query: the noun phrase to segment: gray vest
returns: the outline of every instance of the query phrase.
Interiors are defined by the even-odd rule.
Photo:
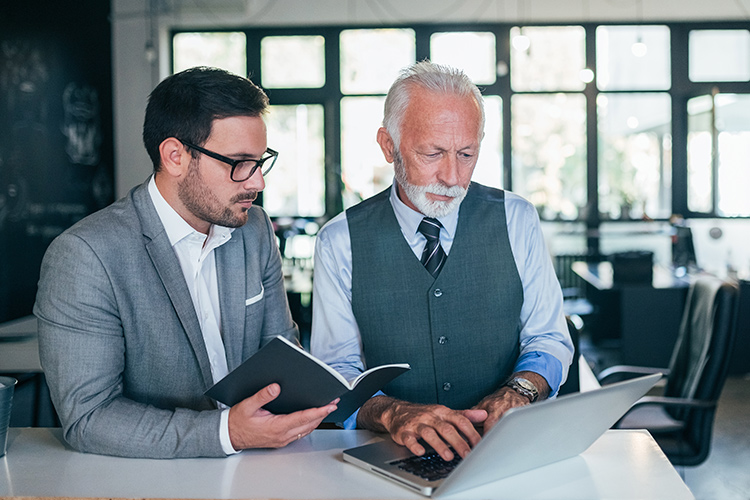
[[[523,290],[508,239],[503,191],[472,183],[461,206],[457,229],[450,253],[437,279],[433,279],[413,253],[403,236],[389,200],[389,189],[347,210],[352,250],[352,308],[361,333],[366,366],[372,367],[387,363],[408,362],[413,369],[399,377],[383,389],[385,393],[397,398],[420,403],[439,403],[455,409],[467,409],[499,387],[511,373],[519,353],[520,312],[523,300]]]

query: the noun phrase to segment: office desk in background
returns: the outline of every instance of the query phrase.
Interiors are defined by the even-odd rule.
[[[415,499],[424,498],[409,490],[344,462],[341,455],[343,449],[380,439],[368,431],[318,430],[285,448],[277,450],[251,450],[226,458],[157,460],[120,458],[77,453],[62,443],[61,429],[39,428],[11,428],[9,434],[8,452],[0,461],[0,497],[234,498],[321,499]],[[646,431],[608,431],[582,455],[463,492],[451,497],[465,499],[635,499],[694,499],[692,494],[651,437]]]
[[[677,337],[686,296],[690,281],[689,277],[681,278],[675,277],[670,270],[655,265],[652,283],[636,284],[614,284],[611,262],[600,262],[574,262],[571,269],[586,282],[586,297],[594,305],[595,311],[588,324],[593,343],[605,344],[613,340],[620,349],[622,363],[626,364],[659,367],[667,367]]]

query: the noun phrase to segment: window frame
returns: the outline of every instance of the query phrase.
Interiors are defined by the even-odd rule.
[[[599,93],[667,93],[671,96],[672,152],[672,170],[671,203],[672,213],[688,218],[750,218],[721,216],[717,211],[715,191],[712,212],[692,212],[688,208],[687,159],[687,138],[688,132],[687,103],[690,98],[713,93],[750,94],[750,82],[693,82],[689,79],[688,62],[689,35],[691,30],[713,30],[750,29],[750,23],[745,21],[683,22],[661,22],[653,21],[638,24],[667,26],[670,31],[671,82],[670,89],[598,90],[595,78],[580,91],[562,93],[582,94],[586,101],[586,187],[588,210],[585,219],[578,218],[587,227],[587,245],[590,252],[599,252],[598,231],[601,222],[617,223],[600,217],[598,193],[598,126],[596,102]],[[258,83],[262,80],[260,54],[262,38],[268,36],[319,35],[325,38],[325,85],[319,88],[267,89],[270,100],[274,105],[319,104],[324,108],[325,173],[325,213],[321,219],[328,220],[343,210],[341,183],[341,163],[340,104],[343,97],[339,82],[340,63],[339,36],[343,30],[375,28],[366,24],[340,26],[268,27],[228,27],[224,29],[205,29],[173,28],[170,32],[170,59],[173,55],[173,35],[186,32],[232,32],[241,31],[245,33],[248,76]],[[511,121],[512,95],[527,93],[539,94],[560,92],[514,92],[510,85],[511,64],[510,29],[517,26],[582,26],[585,31],[585,66],[596,73],[596,27],[634,25],[630,22],[570,22],[562,23],[494,23],[394,24],[376,28],[406,28],[414,30],[416,37],[416,57],[417,61],[430,58],[430,35],[439,32],[489,32],[495,34],[497,62],[507,63],[508,73],[498,77],[494,84],[480,86],[484,95],[498,95],[502,100],[502,185],[513,191]]]

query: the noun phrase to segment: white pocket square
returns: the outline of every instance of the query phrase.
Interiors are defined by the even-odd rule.
[[[263,298],[264,294],[264,288],[262,282],[261,284],[261,290],[259,294],[246,300],[246,306],[248,306],[255,303],[259,301]]]

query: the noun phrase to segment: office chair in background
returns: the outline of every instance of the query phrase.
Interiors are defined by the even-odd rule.
[[[736,334],[737,307],[739,291],[737,284],[712,277],[699,277],[690,285],[678,337],[671,357],[670,366],[666,369],[620,365],[603,370],[598,377],[601,384],[613,379],[619,380],[640,374],[664,372],[666,379],[662,396],[647,396],[638,401],[614,427],[628,429],[648,429],[673,465],[683,465],[692,466],[701,464],[709,455],[716,406],[727,376],[729,363]]]

